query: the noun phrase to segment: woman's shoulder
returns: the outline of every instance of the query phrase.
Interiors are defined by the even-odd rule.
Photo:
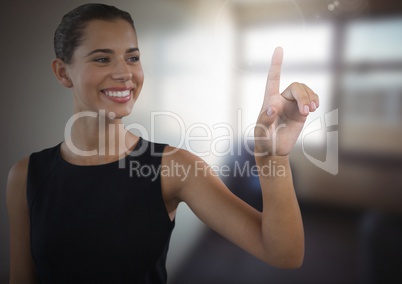
[[[58,150],[59,145],[53,147],[44,149],[33,153],[25,157],[18,161],[10,168],[8,176],[7,189],[7,194],[12,193],[16,191],[22,191],[25,195],[29,168],[30,168],[31,160],[41,158],[39,159],[45,158],[49,158],[50,156],[54,157]],[[37,170],[42,170],[42,168]]]
[[[30,157],[28,156],[20,160],[15,163],[11,168],[9,172],[9,176],[8,179],[17,180],[21,180],[22,178],[26,178],[28,169],[29,161]]]
[[[20,160],[14,164],[11,168],[9,172],[7,184],[6,195],[7,193],[7,199],[10,200],[22,198],[25,194],[26,185],[28,168],[29,162],[29,156]]]
[[[163,156],[166,161],[174,161],[181,164],[186,165],[192,165],[195,163],[205,163],[203,159],[189,151],[185,149],[167,145],[164,150],[163,152]]]
[[[205,175],[202,173],[206,173],[210,171],[208,164],[201,158],[193,153],[189,151],[184,149],[171,146],[166,146],[163,153],[162,164],[163,170],[165,170],[166,175],[171,182],[177,184],[181,187],[190,182],[191,183],[196,178]]]

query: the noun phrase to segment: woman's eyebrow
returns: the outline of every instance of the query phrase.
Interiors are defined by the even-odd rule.
[[[111,49],[96,49],[88,53],[85,57],[87,57],[97,53],[103,53],[110,54],[114,54],[114,51]]]
[[[111,49],[96,49],[92,51],[85,56],[86,57],[90,56],[94,54],[99,53],[114,54],[114,51]],[[139,51],[139,48],[135,47],[134,48],[130,48],[126,50],[126,53],[130,53],[134,52]]]
[[[135,47],[136,48],[131,48],[127,49],[126,53],[130,53],[134,52],[139,51],[139,48]]]

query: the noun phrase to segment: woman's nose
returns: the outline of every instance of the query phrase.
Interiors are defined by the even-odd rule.
[[[124,60],[117,61],[115,69],[112,75],[112,78],[116,80],[127,81],[132,79],[133,75],[131,70],[127,64]]]

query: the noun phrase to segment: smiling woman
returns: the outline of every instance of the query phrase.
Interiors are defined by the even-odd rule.
[[[183,201],[204,223],[246,251],[269,264],[284,268],[296,268],[302,264],[304,253],[304,237],[301,216],[293,185],[288,156],[309,114],[319,106],[318,96],[305,84],[293,83],[280,94],[279,89],[283,52],[281,48],[275,49],[267,81],[263,104],[255,127],[255,174],[259,176],[263,197],[263,211],[259,212],[232,194],[206,163],[190,152],[164,144],[159,144],[136,136],[123,126],[122,118],[130,114],[142,88],[144,77],[141,65],[137,35],[130,15],[112,6],[100,4],[85,4],[67,13],[56,31],[55,38],[56,57],[51,64],[58,81],[71,91],[74,104],[74,119],[69,137],[58,145],[33,154],[16,163],[10,171],[7,188],[7,200],[10,223],[10,241],[11,260],[10,283],[32,283],[38,280],[43,283],[164,283],[168,280],[165,265],[170,238],[175,222],[176,208]],[[281,175],[265,174],[272,165],[281,170]],[[186,169],[186,176],[176,169]]]
[[[105,20],[98,19],[89,21],[82,33],[82,38],[71,56],[67,58],[67,63],[61,57],[57,57],[52,63],[53,70],[59,80],[65,87],[73,88],[75,112],[90,111],[96,111],[100,109],[105,109],[107,113],[113,112],[117,117],[121,118],[131,113],[134,104],[140,93],[144,78],[140,61],[140,54],[135,30],[130,22],[123,19]],[[55,46],[57,46],[58,35],[56,31]]]

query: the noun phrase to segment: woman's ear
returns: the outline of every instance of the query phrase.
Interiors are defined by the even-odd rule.
[[[65,87],[70,88],[73,86],[71,79],[70,79],[67,71],[65,62],[59,58],[55,58],[52,62],[52,69],[59,82]]]

